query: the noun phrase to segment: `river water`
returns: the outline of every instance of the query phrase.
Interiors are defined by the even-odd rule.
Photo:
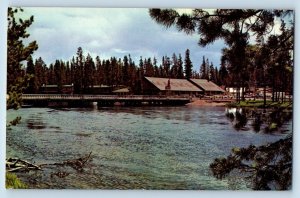
[[[18,176],[28,184],[30,188],[54,188],[105,189],[203,189],[207,190],[220,189],[248,189],[249,185],[237,174],[222,180],[215,179],[209,169],[209,165],[215,158],[227,156],[233,147],[245,147],[250,144],[259,145],[275,141],[286,136],[286,134],[278,133],[268,134],[262,133],[255,133],[250,127],[246,130],[236,131],[231,122],[225,115],[225,107],[197,107],[184,106],[180,107],[117,107],[96,109],[70,108],[62,109],[40,108],[30,108],[7,111],[7,123],[18,115],[22,117],[21,124],[9,127],[7,131],[7,144],[6,148],[7,157],[18,157],[38,164],[59,162],[80,157],[92,152],[92,160],[87,163],[83,171],[77,171],[67,167],[58,167],[46,168],[42,171],[32,171],[28,173],[19,173]],[[67,176],[61,178],[54,174],[58,172],[68,172]],[[291,122],[285,128],[292,130]]]

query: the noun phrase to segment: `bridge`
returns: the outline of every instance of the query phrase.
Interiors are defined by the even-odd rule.
[[[70,94],[72,95],[66,94],[23,94],[22,98],[24,106],[37,106],[41,107],[54,106],[84,107],[93,105],[97,104],[99,106],[113,106],[117,105],[126,106],[140,106],[144,105],[157,106],[173,106],[184,105],[190,102],[190,97],[174,96],[170,96],[148,95],[124,95],[120,96],[116,95],[88,95]]]

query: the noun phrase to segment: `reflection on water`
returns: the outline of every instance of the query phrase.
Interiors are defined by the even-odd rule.
[[[292,111],[288,109],[284,108],[276,108],[265,110],[267,109],[237,108],[226,109],[226,115],[228,119],[232,122],[234,127],[237,131],[242,130],[248,130],[251,126],[256,133],[263,131],[265,133],[271,133],[278,132],[285,133],[291,131],[285,128],[284,126],[282,130],[282,126],[289,124],[292,118]],[[250,126],[246,125],[250,122]]]
[[[16,111],[8,111],[8,121],[19,115],[22,117],[21,123],[7,132],[7,157],[17,157],[38,163],[36,164],[59,162],[85,155],[92,151],[92,160],[82,173],[77,172],[66,167],[53,167],[40,172],[20,173],[20,177],[29,183],[31,188],[91,188],[114,189],[242,189],[248,188],[241,178],[229,178],[225,180],[216,180],[212,175],[209,169],[209,165],[215,158],[228,155],[233,147],[244,147],[250,144],[260,145],[269,142],[273,142],[285,136],[279,133],[269,134],[257,133],[250,127],[243,133],[237,133],[232,126],[232,122],[225,115],[225,108],[221,107],[147,107],[135,108],[117,107],[115,108],[87,109],[63,109],[29,108]],[[291,130],[291,123],[282,127],[286,130]],[[59,171],[67,175],[63,177],[57,177]]]

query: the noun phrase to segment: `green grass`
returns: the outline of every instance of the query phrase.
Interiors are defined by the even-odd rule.
[[[6,188],[9,189],[26,189],[28,188],[26,184],[25,184],[19,179],[18,179],[16,175],[11,173],[6,173]]]
[[[264,106],[264,101],[262,100],[253,100],[249,101],[242,101],[239,103],[235,102],[229,103],[226,105],[229,107],[250,107],[263,108]],[[284,103],[278,102],[266,101],[266,107],[268,108],[273,107],[277,107],[292,108],[292,102],[282,102]]]

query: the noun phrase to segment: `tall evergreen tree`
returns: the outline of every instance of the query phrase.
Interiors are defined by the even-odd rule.
[[[178,75],[177,75],[179,79],[183,79],[184,77],[183,67],[183,63],[182,59],[181,54],[179,54],[178,61]]]
[[[185,71],[185,77],[186,79],[190,79],[192,76],[192,67],[193,67],[192,63],[190,59],[190,52],[188,48],[185,53],[185,59],[184,63]]]
[[[97,85],[101,85],[104,84],[104,70],[103,66],[101,62],[101,60],[99,56],[96,56],[96,83]]]
[[[94,80],[95,68],[95,64],[90,54],[88,54],[85,61],[84,66],[84,71],[83,84],[83,88],[85,89],[91,87],[93,87],[95,83]]]
[[[144,64],[145,66],[145,76],[154,76],[154,69],[152,63],[151,58],[147,58],[149,59],[145,60]]]
[[[44,84],[43,81],[43,75],[44,71],[43,70],[45,66],[45,64],[41,57],[39,57],[35,62],[35,67],[34,65],[35,70],[34,79],[34,93],[39,93],[40,87]]]
[[[61,65],[61,61],[57,60],[56,59],[54,66],[54,73],[55,85],[57,85],[57,89],[60,94],[62,91],[62,87],[63,85],[62,80]]]
[[[209,67],[209,80],[215,82],[216,81],[215,76],[215,71],[212,61]]]
[[[126,85],[128,84],[128,80],[129,74],[128,76],[129,64],[128,57],[126,56],[124,56],[123,61],[124,65],[123,66],[122,72],[123,80],[123,84]]]
[[[31,41],[28,45],[24,45],[23,40],[30,36],[26,29],[30,27],[34,20],[33,16],[25,20],[21,19],[17,19],[15,15],[19,13],[24,11],[21,9],[8,7],[8,15],[7,44],[7,94],[9,95],[9,99],[7,101],[7,110],[12,108],[16,109],[20,107],[21,103],[21,95],[24,91],[30,78],[30,76],[23,74],[25,73],[22,69],[23,65],[23,61],[27,60],[38,48],[36,41]]]
[[[69,84],[68,85],[72,84],[71,77],[71,73],[70,62],[68,61],[66,62],[65,77],[65,84]]]
[[[178,78],[178,61],[177,57],[175,53],[173,53],[172,57],[172,61],[171,74],[171,78]]]
[[[160,76],[159,67],[157,65],[157,60],[154,56],[153,60],[154,74],[153,76],[155,77],[159,77]]]
[[[207,68],[205,60],[205,56],[203,56],[202,65],[201,63],[200,70],[200,78],[203,79],[207,79],[208,78],[207,75]]]
[[[28,93],[32,93],[30,94],[34,93],[34,80],[35,70],[33,61],[32,56],[29,56],[27,60],[26,74],[30,76],[30,79],[28,83],[28,87],[27,87],[25,92]]]
[[[221,63],[219,71],[220,84],[223,85],[228,85],[226,86],[230,85],[227,83],[228,76],[228,74],[227,67],[226,69],[225,63],[223,59],[221,59]]]
[[[83,86],[84,70],[84,58],[83,51],[81,47],[80,46],[77,50],[76,62],[75,67],[75,71],[74,88],[74,92],[82,94],[83,90]]]

